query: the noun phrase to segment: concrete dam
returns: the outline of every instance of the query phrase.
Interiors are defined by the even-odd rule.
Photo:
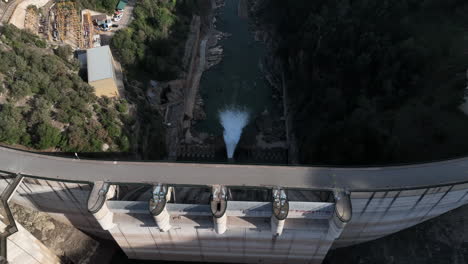
[[[351,168],[278,166],[256,165],[102,161],[67,158],[38,154],[0,147],[1,195],[1,254],[12,263],[60,263],[57,257],[14,221],[8,206],[9,200],[29,208],[47,213],[55,219],[106,239],[114,240],[130,259],[249,263],[321,263],[329,250],[376,239],[412,226],[468,203],[468,158],[429,163],[399,166]]]

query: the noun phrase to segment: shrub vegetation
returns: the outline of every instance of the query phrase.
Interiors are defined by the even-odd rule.
[[[79,7],[83,9],[90,9],[96,11],[103,12],[108,14],[112,14],[114,11],[119,1],[120,0],[76,0],[76,3],[77,1]]]
[[[162,118],[156,108],[150,104],[143,95],[146,91],[146,86],[150,80],[166,81],[183,77],[183,70],[182,59],[184,55],[184,49],[189,30],[189,26],[193,15],[199,12],[201,4],[208,4],[209,0],[144,0],[138,1],[133,13],[134,19],[127,28],[117,31],[111,41],[111,47],[116,57],[124,67],[128,81],[126,86],[128,99],[137,107],[137,118],[139,126],[139,133],[133,137],[139,139],[140,152],[143,158],[150,159],[160,159],[166,155],[165,144],[165,128],[162,122]],[[117,105],[117,110],[121,113],[127,112],[127,105],[122,102]],[[128,140],[124,138],[119,141],[123,145],[127,144]]]
[[[55,148],[63,151],[82,152],[100,152],[104,143],[109,145],[111,151],[128,151],[130,146],[125,127],[127,118],[125,113],[118,112],[123,108],[122,103],[109,99],[98,99],[94,94],[93,88],[83,81],[77,74],[77,67],[70,59],[72,50],[68,47],[60,47],[55,50],[56,55],[45,48],[45,43],[41,40],[28,32],[19,30],[13,26],[7,25],[0,28],[0,141],[9,144],[18,144],[41,150]]]
[[[467,47],[468,5],[467,1],[449,0],[394,0],[390,1],[344,0],[313,1],[307,0],[283,1],[267,0],[258,9],[257,15],[265,22],[274,26],[278,42],[277,54],[282,58],[289,81],[288,88],[294,116],[295,131],[303,163],[361,164],[417,161],[447,158],[468,153],[468,141],[464,140],[468,130],[468,120],[457,108],[463,101],[468,61]]]

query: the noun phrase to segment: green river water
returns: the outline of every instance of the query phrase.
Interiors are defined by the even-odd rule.
[[[249,114],[250,125],[259,114],[265,110],[271,111],[272,105],[272,89],[266,82],[259,67],[261,59],[265,54],[265,47],[263,43],[254,41],[254,33],[249,30],[250,28],[248,19],[242,18],[238,16],[239,0],[226,0],[226,5],[221,10],[220,16],[216,24],[217,29],[222,32],[232,34],[231,36],[222,40],[217,44],[222,46],[224,50],[224,56],[222,62],[203,73],[200,85],[200,92],[205,104],[204,108],[208,119],[199,122],[196,127],[198,131],[205,132],[216,135],[222,135],[223,130],[219,120],[219,112],[228,107],[234,107],[246,110]]]

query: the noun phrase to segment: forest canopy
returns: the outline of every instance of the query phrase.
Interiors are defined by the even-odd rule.
[[[182,70],[182,58],[184,55],[184,47],[192,17],[198,4],[194,1],[186,0],[173,0],[169,1],[165,0],[143,0],[138,3],[134,10],[134,20],[128,28],[118,31],[112,39],[111,45],[122,64],[127,67],[130,72],[145,73],[156,76],[158,80],[169,80],[177,78]]]
[[[119,106],[123,102],[106,98],[98,99],[94,94],[94,90],[78,76],[78,62],[71,59],[72,52],[69,47],[60,47],[53,52],[47,48],[45,42],[32,34],[18,29],[11,25],[6,25],[0,28],[0,142],[12,145],[21,145],[39,150],[52,149],[74,152],[102,152],[106,143],[111,151],[128,151],[130,146],[125,127],[128,118],[127,113],[120,112],[126,109]]]
[[[90,9],[95,11],[104,12],[109,14],[113,13],[119,1],[120,0],[77,0],[78,6],[83,9]]]
[[[468,37],[468,2],[457,0],[319,0],[315,1],[305,0],[285,1],[265,0],[256,11],[262,22],[273,25],[278,44],[277,52],[284,62],[288,78],[289,100],[294,113],[294,126],[300,152],[301,163],[354,164],[424,161],[452,157],[468,153],[468,141],[464,139],[468,132],[468,119],[457,109],[463,101],[466,78]]]
[[[183,78],[184,70],[182,60],[192,18],[198,11],[200,3],[209,4],[208,0],[141,0],[135,7],[133,14],[134,18],[128,27],[116,32],[110,43],[113,53],[125,70],[127,81],[133,85],[126,85],[127,98],[137,107],[138,118],[140,122],[139,135],[134,135],[140,142],[141,152],[144,158],[151,159],[159,159],[165,156],[165,127],[159,111],[147,102],[146,98],[140,95],[145,94],[149,80],[165,81]]]

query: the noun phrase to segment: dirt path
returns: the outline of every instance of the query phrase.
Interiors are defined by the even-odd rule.
[[[136,2],[136,0],[130,0],[124,10],[124,15],[120,21],[114,23],[118,25],[119,25],[119,29],[127,27],[131,22],[133,19],[133,12]]]
[[[46,5],[50,0],[25,0],[18,4],[18,5],[14,11],[14,12],[9,21],[9,23],[13,24],[14,25],[20,29],[23,29],[25,25],[26,11],[28,6],[30,5],[34,5],[40,8]]]
[[[5,3],[1,1],[0,2],[0,24],[7,24],[10,19],[17,6],[23,1],[21,0],[18,0],[14,1],[10,1],[9,3]]]
[[[102,36],[110,36],[114,35],[117,30],[123,29],[129,26],[129,25],[133,20],[133,14],[134,8],[136,4],[136,0],[130,0],[124,10],[124,14],[121,20],[113,23],[114,24],[119,26],[116,30],[106,31],[102,31],[101,34],[101,38],[110,41],[110,39],[106,38],[107,37],[102,38]]]

